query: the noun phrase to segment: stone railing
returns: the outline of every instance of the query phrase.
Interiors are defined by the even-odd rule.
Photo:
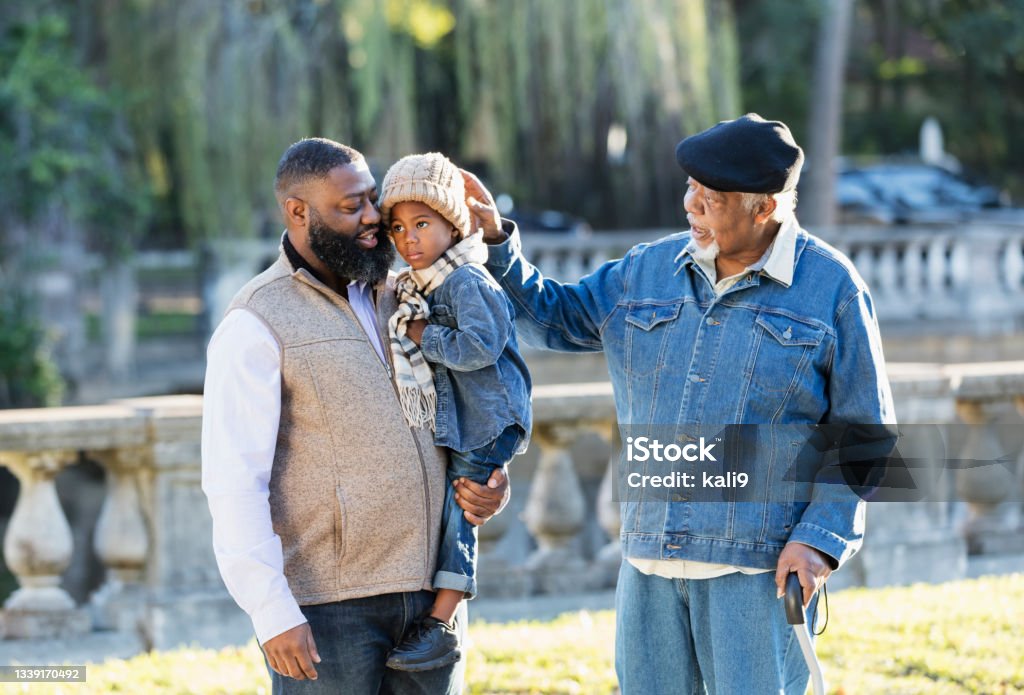
[[[0,463],[17,476],[19,495],[4,538],[4,560],[20,587],[4,602],[0,656],[28,663],[45,640],[58,640],[62,650],[86,649],[93,637],[104,645],[100,650],[120,655],[193,642],[219,644],[245,639],[251,627],[226,595],[212,555],[210,521],[200,483],[201,396],[172,396],[122,401],[102,406],[0,411]],[[92,536],[92,553],[105,570],[105,579],[80,606],[60,584],[72,560],[72,529],[58,499],[58,478],[83,459],[97,462],[106,474],[106,494]],[[63,494],[74,498],[80,490],[64,489]]]
[[[850,258],[871,289],[881,320],[897,322],[908,319],[949,320],[974,324],[984,332],[1003,332],[1014,329],[1024,317],[1024,229],[1019,225],[995,225],[973,226],[969,224],[956,228],[906,228],[839,228],[823,231],[822,235]]]
[[[1024,324],[1024,224],[987,223],[978,225],[918,227],[839,227],[819,230],[821,235],[849,255],[871,288],[880,319],[887,326],[921,335],[940,326],[959,335],[1007,334]],[[93,372],[126,381],[169,371],[165,351],[140,350],[135,337],[140,306],[156,308],[169,306],[180,312],[195,312],[194,332],[179,336],[174,348],[179,369],[166,375],[167,389],[190,385],[201,379],[202,348],[235,291],[277,255],[277,240],[244,240],[210,246],[202,256],[192,251],[139,253],[128,265],[112,267],[88,258],[75,267],[79,280],[51,278],[40,289],[48,315],[57,315],[58,306],[70,322],[87,311],[102,317],[101,340],[85,361],[81,345],[63,360],[80,363],[75,370],[64,364],[77,379],[89,381]],[[572,281],[596,269],[602,262],[622,256],[631,246],[677,231],[670,229],[646,229],[620,232],[596,232],[586,237],[529,232],[522,236],[526,254],[549,277]],[[1016,343],[991,354],[975,355],[973,359],[1006,359],[1018,353]],[[971,361],[970,348],[933,357],[940,361]],[[84,329],[62,326],[55,331],[64,337],[84,333]],[[179,278],[173,287],[163,277]],[[77,314],[67,308],[81,306]],[[187,378],[179,373],[187,367]]]
[[[251,625],[226,594],[212,557],[210,520],[200,484],[201,397],[170,396],[123,401],[95,407],[0,411],[0,463],[16,475],[21,489],[3,541],[4,559],[20,586],[3,604],[0,659],[28,659],[55,638],[80,646],[104,638],[107,651],[120,654],[193,642],[215,645],[249,639]],[[1005,464],[951,471],[952,497],[922,502],[869,504],[869,534],[865,548],[832,583],[869,585],[955,579],[971,572],[1006,571],[1024,566],[1024,436],[1024,362],[981,365],[932,366],[892,365],[892,381],[901,423],[937,423],[937,431],[967,431],[961,442],[950,436],[946,444],[960,460],[1003,460]],[[513,506],[481,530],[481,594],[491,596],[575,592],[613,586],[619,561],[617,505],[613,502],[609,460],[617,435],[610,383],[540,386],[535,392],[535,429],[531,451],[513,466]],[[105,580],[78,604],[61,585],[72,558],[73,533],[58,497],[60,473],[86,459],[97,462],[106,473],[106,490],[91,549],[105,571]],[[933,458],[939,476],[949,454],[940,448]]]
[[[908,319],[939,320],[953,319],[982,325],[987,330],[1012,329],[1024,316],[1024,225],[987,224],[952,227],[838,227],[819,230],[819,235],[848,255],[869,286],[882,321],[900,321]],[[524,248],[528,256],[545,274],[558,279],[574,279],[594,270],[604,261],[618,257],[639,241],[656,239],[671,231],[654,229],[619,233],[598,233],[583,240],[551,234],[524,236]]]

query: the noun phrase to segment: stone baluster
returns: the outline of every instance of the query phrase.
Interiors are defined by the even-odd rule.
[[[97,525],[94,538],[94,548],[107,570],[106,583],[92,595],[91,602],[95,625],[100,629],[132,629],[137,621],[143,604],[143,580],[149,548],[149,533],[141,496],[142,480],[149,457],[146,448],[124,448],[95,452],[94,456],[104,466],[108,476],[108,492]]]
[[[876,272],[875,256],[873,247],[867,244],[854,247],[851,260],[859,273],[872,288],[875,284]]]
[[[928,294],[934,298],[943,296],[947,294],[946,281],[948,274],[948,264],[946,260],[946,246],[949,241],[941,236],[937,236],[928,244],[928,258],[926,262],[926,275],[925,286]]]
[[[533,438],[540,448],[540,455],[523,516],[526,526],[536,540],[538,546],[528,559],[526,567],[533,577],[537,591],[544,593],[562,593],[581,590],[587,583],[587,567],[582,555],[579,536],[583,528],[586,502],[569,449],[581,431],[576,425],[536,423]]]
[[[898,263],[896,244],[888,243],[883,245],[879,251],[877,265],[877,281],[874,287],[880,287],[887,297],[899,296],[900,271]]]
[[[973,240],[969,242],[964,240],[952,240],[949,261],[950,265],[949,270],[953,293],[960,289],[969,287],[972,282],[971,273]]]
[[[1003,284],[1012,294],[1021,294],[1024,290],[1024,245],[1019,238],[1009,237],[1003,249],[1000,267],[1003,275]]]
[[[58,498],[54,478],[75,456],[75,452],[62,450],[0,453],[0,463],[9,468],[19,481],[20,491],[4,540],[4,558],[21,586],[4,603],[3,622],[7,638],[43,638],[84,634],[92,628],[88,613],[76,607],[73,598],[60,586],[61,576],[70,564],[73,544],[71,530]]]
[[[903,294],[914,301],[915,306],[924,293],[923,247],[920,241],[914,240],[906,245],[903,256],[901,272],[903,277]]]
[[[621,521],[620,506],[616,489],[617,483],[618,461],[621,451],[621,441],[617,424],[613,422],[597,429],[610,445],[608,464],[600,486],[596,503],[596,511],[599,524],[609,537],[609,542],[600,549],[595,558],[595,571],[596,579],[601,587],[611,587],[615,585],[622,556],[620,537]]]
[[[1005,453],[990,415],[981,401],[957,400],[957,414],[969,426],[967,438],[959,457],[964,461],[993,461],[991,464],[963,468],[957,472],[956,493],[967,503],[968,517],[961,530],[968,543],[968,552],[973,555],[1001,553],[1024,549],[1019,529],[1021,517],[1019,478],[1007,465],[995,461],[1004,458]]]

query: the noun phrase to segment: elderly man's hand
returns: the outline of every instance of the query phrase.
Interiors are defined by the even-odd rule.
[[[262,646],[270,667],[279,674],[298,680],[316,680],[318,675],[313,663],[321,663],[309,623],[303,623],[266,641]]]
[[[501,221],[494,198],[477,176],[466,170],[460,169],[465,183],[466,203],[471,213],[473,229],[482,228],[484,241],[493,244],[501,243],[507,239],[507,235],[501,230]]]
[[[484,524],[493,516],[501,511],[507,504],[511,493],[509,481],[505,469],[500,468],[493,471],[486,485],[481,485],[471,480],[464,478],[457,479],[454,483],[456,503],[463,509],[465,518],[471,523],[477,526]]]
[[[798,542],[792,541],[787,543],[779,557],[776,574],[777,596],[781,598],[785,592],[785,582],[788,575],[792,572],[796,572],[803,590],[803,606],[806,608],[814,594],[824,583],[832,572],[831,567],[826,555],[813,547]]]

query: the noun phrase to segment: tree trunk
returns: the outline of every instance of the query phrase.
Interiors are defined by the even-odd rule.
[[[817,49],[811,110],[807,169],[808,179],[802,188],[801,216],[803,223],[809,226],[828,226],[836,223],[835,193],[836,159],[840,153],[841,137],[841,123],[846,59],[850,33],[853,0],[828,0],[821,24]]]

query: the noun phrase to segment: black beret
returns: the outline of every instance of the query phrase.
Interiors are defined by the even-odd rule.
[[[676,148],[676,159],[681,168],[691,177],[703,185],[724,192],[773,193],[788,191],[796,187],[804,159],[803,151],[795,142],[788,127],[780,121],[767,121],[754,112],[733,120],[723,121],[712,127],[679,142]]]

